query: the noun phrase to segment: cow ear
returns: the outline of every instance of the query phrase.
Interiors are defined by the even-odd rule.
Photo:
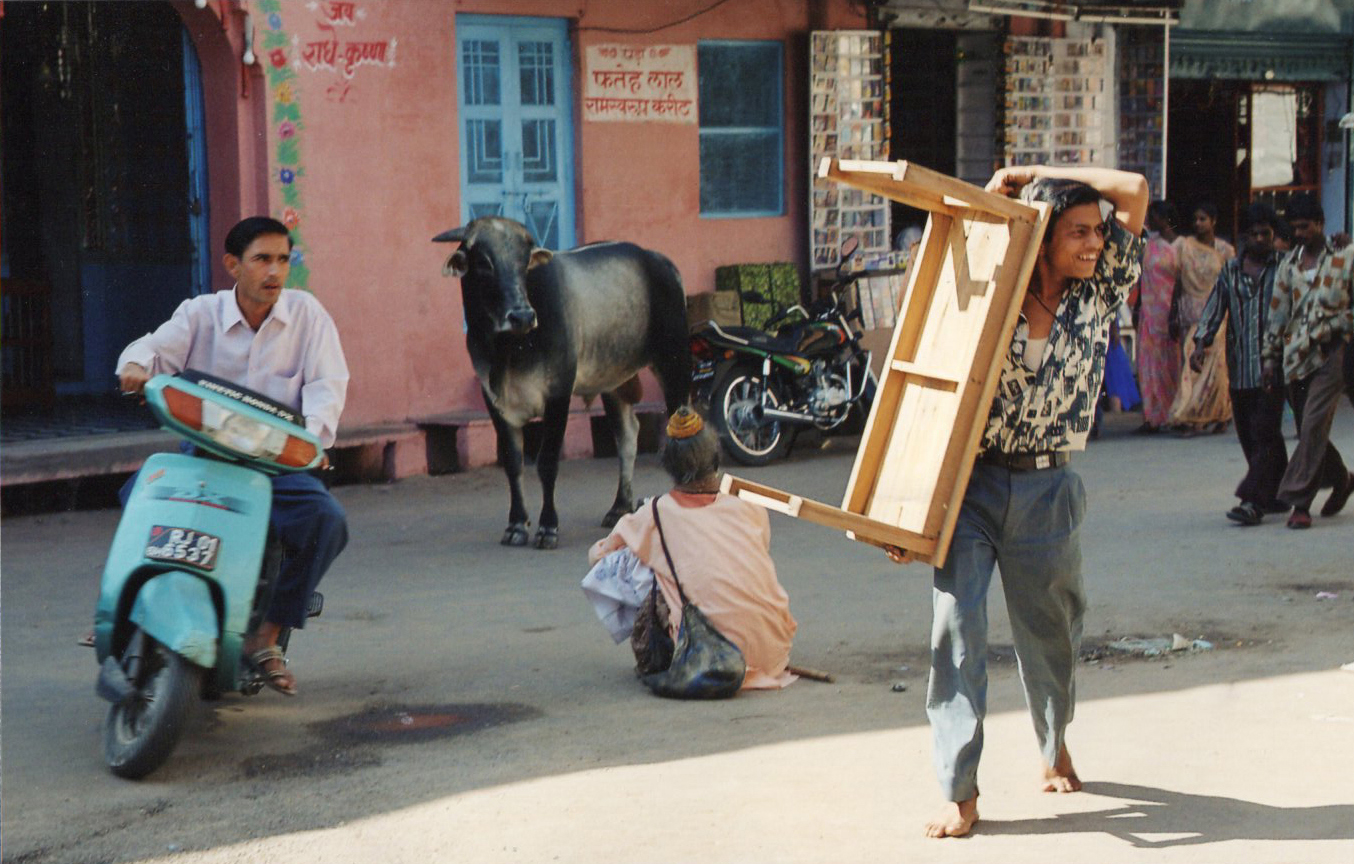
[[[444,265],[442,271],[443,275],[458,278],[464,276],[468,269],[468,257],[463,248],[459,248],[448,257]]]
[[[528,271],[536,267],[549,263],[553,257],[553,253],[545,248],[537,247],[531,250],[527,267]]]

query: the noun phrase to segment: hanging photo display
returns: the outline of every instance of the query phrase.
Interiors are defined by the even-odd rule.
[[[1107,120],[1112,115],[1108,45],[1104,39],[1009,37],[1005,43],[1005,125],[1000,144],[1007,166],[1042,164],[1103,166],[1114,164],[1113,143]]]
[[[814,269],[834,268],[839,264],[841,243],[855,236],[862,254],[886,253],[890,250],[889,203],[879,196],[839,186],[816,177],[818,166],[825,157],[849,160],[885,160],[889,158],[887,105],[888,101],[889,34],[875,31],[814,31],[810,38],[810,206],[811,258]]]

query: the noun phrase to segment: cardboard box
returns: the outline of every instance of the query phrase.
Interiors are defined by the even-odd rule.
[[[690,328],[694,329],[705,322],[711,320],[722,326],[736,326],[742,324],[740,301],[736,291],[715,291],[695,294],[687,296],[687,314]]]

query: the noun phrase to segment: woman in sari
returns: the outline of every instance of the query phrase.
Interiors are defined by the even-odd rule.
[[[1195,208],[1193,222],[1194,236],[1179,237],[1173,245],[1178,261],[1179,270],[1177,306],[1178,334],[1183,342],[1183,355],[1188,356],[1195,350],[1193,333],[1224,263],[1236,255],[1233,246],[1215,235],[1217,209],[1211,202],[1202,202]],[[1182,365],[1180,383],[1167,424],[1186,437],[1203,432],[1217,433],[1225,430],[1231,419],[1229,385],[1224,352],[1225,337],[1218,335],[1207,350],[1201,371],[1196,373],[1187,365]]]
[[[1149,232],[1143,255],[1142,272],[1137,294],[1138,316],[1137,328],[1138,342],[1136,353],[1138,382],[1145,421],[1137,431],[1141,435],[1155,433],[1167,422],[1179,383],[1181,368],[1181,351],[1178,341],[1170,332],[1169,320],[1172,298],[1179,271],[1173,242],[1177,240],[1175,207],[1168,201],[1156,201],[1149,207],[1146,223]]]

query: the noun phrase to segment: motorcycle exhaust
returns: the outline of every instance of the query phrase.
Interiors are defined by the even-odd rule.
[[[813,423],[815,419],[812,414],[787,411],[776,408],[771,408],[757,405],[752,408],[751,414],[757,425],[765,425],[775,422],[802,423]]]

